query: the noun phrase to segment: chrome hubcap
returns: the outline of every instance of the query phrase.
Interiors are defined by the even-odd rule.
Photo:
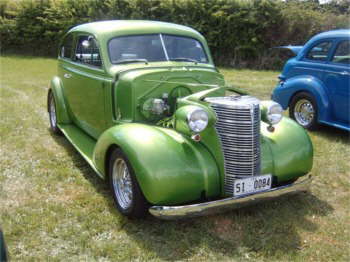
[[[302,125],[302,126],[306,126],[310,124],[313,120],[315,114],[313,106],[310,101],[309,101],[306,99],[301,99],[296,103],[294,111],[294,116],[298,123]]]
[[[51,97],[50,102],[50,113],[49,111],[51,125],[54,127],[56,127],[56,116],[55,103],[53,97]]]
[[[123,209],[126,209],[130,207],[132,203],[133,196],[132,189],[132,183],[130,174],[127,166],[125,162],[122,158],[117,158],[114,163],[113,166],[112,174],[114,191],[119,204]]]

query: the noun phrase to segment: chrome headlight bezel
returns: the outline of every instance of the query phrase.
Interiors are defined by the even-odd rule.
[[[271,125],[275,125],[279,123],[282,119],[283,115],[283,110],[282,106],[279,103],[272,101],[271,100],[267,106],[266,116],[267,120]]]
[[[199,133],[203,131],[208,125],[209,121],[209,117],[208,113],[204,110],[202,108],[198,107],[190,111],[187,115],[187,123],[191,131],[195,133]]]

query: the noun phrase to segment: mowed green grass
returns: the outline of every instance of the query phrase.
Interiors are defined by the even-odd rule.
[[[0,104],[1,166],[0,181],[0,226],[4,232],[10,256],[15,261],[60,260],[68,261],[89,260],[110,261],[123,260],[170,260],[223,261],[349,261],[350,213],[349,193],[350,185],[350,150],[349,133],[326,127],[310,134],[315,150],[313,173],[314,179],[310,192],[276,200],[223,214],[180,221],[162,221],[150,216],[143,220],[130,220],[121,216],[115,208],[107,186],[92,170],[64,137],[56,137],[49,132],[46,102],[48,83],[57,70],[55,59],[11,56],[1,57]],[[221,69],[228,82],[245,89],[261,99],[268,99],[280,72]]]

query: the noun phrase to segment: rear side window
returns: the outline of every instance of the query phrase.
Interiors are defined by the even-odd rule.
[[[60,55],[61,57],[70,59],[72,54],[73,46],[73,37],[71,33],[70,35],[66,36],[64,40],[63,41],[60,52]]]
[[[77,46],[74,59],[78,62],[98,67],[101,67],[102,64],[100,54],[99,48],[95,39],[91,36],[78,36]]]
[[[332,46],[332,42],[330,41],[325,41],[317,44],[313,47],[311,49],[307,54],[306,58],[311,60],[322,61],[326,61],[331,47]]]
[[[344,64],[350,64],[350,41],[348,40],[344,40],[346,41],[341,41],[338,45],[336,50],[332,59],[332,62]]]

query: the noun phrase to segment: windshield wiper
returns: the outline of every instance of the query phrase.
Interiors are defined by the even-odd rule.
[[[142,62],[148,64],[148,60],[146,59],[119,59],[121,60],[113,61],[111,62],[114,64],[120,64],[131,63],[135,63]]]
[[[197,64],[198,62],[197,60],[189,58],[183,57],[179,57],[175,58],[169,58],[170,61],[184,61],[193,62]]]

